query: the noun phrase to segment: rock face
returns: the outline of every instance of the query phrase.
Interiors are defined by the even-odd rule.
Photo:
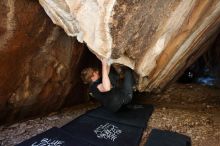
[[[62,27],[68,35],[77,37],[78,41],[86,43],[91,51],[98,56],[108,58],[110,62],[123,64],[132,68],[140,76],[137,87],[139,91],[159,91],[173,79],[179,76],[183,70],[199,57],[204,51],[208,49],[215,39],[219,31],[220,15],[220,0],[189,0],[171,0],[167,1],[161,0],[110,0],[64,0],[62,1],[38,0],[54,23]]]
[[[20,119],[30,115],[33,115],[59,109],[64,104],[66,97],[69,93],[72,87],[76,87],[79,80],[78,76],[79,72],[80,63],[85,50],[83,45],[77,42],[75,38],[68,37],[62,29],[54,25],[44,11],[37,1],[31,1],[21,0],[17,1],[13,0],[2,0],[0,4],[1,9],[0,14],[1,18],[0,23],[0,114],[0,121],[11,121],[15,119]],[[82,101],[82,98],[75,94],[80,94],[79,90],[73,94],[72,98],[76,98],[74,102],[78,102]]]

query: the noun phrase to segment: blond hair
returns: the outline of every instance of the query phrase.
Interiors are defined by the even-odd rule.
[[[90,84],[92,82],[91,77],[92,77],[94,72],[98,71],[98,69],[96,68],[89,67],[84,69],[81,71],[81,78],[84,84]]]

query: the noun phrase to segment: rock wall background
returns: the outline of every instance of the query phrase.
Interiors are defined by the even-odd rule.
[[[68,101],[69,104],[78,103],[85,101],[83,93],[84,88],[80,86],[79,72],[83,62],[82,55],[85,59],[85,46],[77,42],[75,38],[69,37],[65,34],[63,30],[53,24],[37,1],[33,0],[28,1],[24,0],[14,1],[16,0],[2,0],[0,4],[0,54],[0,122],[8,122],[21,119],[26,117],[49,112],[50,111],[58,110],[61,106],[65,104],[67,95],[72,102]],[[77,89],[71,92],[72,88]]]

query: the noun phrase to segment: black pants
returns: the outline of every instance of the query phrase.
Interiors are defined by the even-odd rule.
[[[119,75],[116,73],[111,71],[110,75],[109,75],[111,82],[112,86],[113,84],[113,89],[111,97],[109,97],[109,100],[107,104],[106,105],[108,109],[114,112],[118,111],[122,106],[127,104],[132,100],[133,96],[133,86],[135,83],[134,76],[133,78],[132,70],[126,67],[126,68],[123,69],[124,73],[124,78],[122,82],[118,85],[119,79]]]

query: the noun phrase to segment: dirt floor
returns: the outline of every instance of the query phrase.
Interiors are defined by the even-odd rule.
[[[143,146],[152,128],[158,128],[158,129],[174,131],[191,137],[192,142],[192,146],[220,146],[220,88],[212,88],[200,85],[186,84],[173,84],[163,93],[158,95],[152,96],[148,98],[139,97],[138,101],[142,103],[151,103],[155,106],[155,110],[148,124],[148,128],[144,132],[140,146]]]
[[[150,103],[154,105],[155,109],[147,125],[148,125],[147,129],[144,131],[140,146],[144,145],[152,128],[156,128],[166,130],[174,131],[191,137],[193,146],[220,146],[220,89],[218,88],[208,87],[200,85],[186,84],[173,84],[164,92],[160,94],[156,95],[151,95],[145,94],[139,95],[135,98],[135,102],[142,103]],[[89,102],[89,103],[72,107],[72,108],[65,109],[60,112],[52,113],[47,116],[39,118],[33,119],[18,123],[8,126],[0,126],[0,144],[3,146],[11,146],[16,144],[48,129],[55,126],[60,127],[65,124],[86,112],[87,111],[100,105],[95,102]]]

